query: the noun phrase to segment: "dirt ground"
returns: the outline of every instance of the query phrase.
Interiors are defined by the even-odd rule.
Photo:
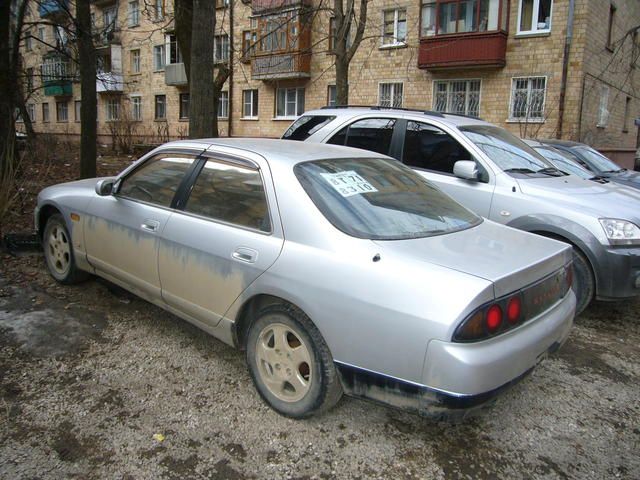
[[[0,479],[158,479],[332,478],[519,479],[636,479],[640,478],[640,301],[617,304],[596,303],[579,318],[565,347],[541,364],[535,372],[478,415],[458,423],[438,422],[359,400],[344,398],[337,407],[321,417],[303,421],[286,420],[267,407],[254,390],[241,353],[204,334],[189,324],[102,281],[94,279],[77,286],[59,286],[47,274],[42,256],[0,254]],[[42,185],[34,183],[26,187],[22,209],[5,221],[4,232],[28,228],[34,193]],[[113,170],[131,160],[123,159],[106,162],[101,171]],[[48,176],[39,183],[55,183]]]

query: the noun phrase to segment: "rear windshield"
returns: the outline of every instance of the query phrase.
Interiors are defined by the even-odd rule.
[[[308,116],[303,116],[296,120],[287,130],[282,137],[283,139],[304,141],[325,125],[335,119],[335,116],[323,116],[319,115],[313,116],[306,115]]]
[[[482,219],[458,203],[407,167],[392,159],[336,159],[300,163],[294,167],[294,172],[307,193],[324,216],[338,229],[351,236],[375,240],[392,240],[427,237],[466,229],[481,223]]]

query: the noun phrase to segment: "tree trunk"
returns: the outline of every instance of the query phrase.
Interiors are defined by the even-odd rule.
[[[12,91],[13,81],[11,77],[11,31],[10,26],[11,14],[11,2],[7,1],[0,1],[0,92],[3,92],[3,96],[0,102],[0,181],[12,166],[8,164],[13,161],[13,154],[15,145],[14,112],[14,96],[7,93]]]
[[[215,104],[217,100],[214,86],[213,41],[215,29],[215,0],[193,0],[193,20],[192,27],[189,83],[190,91],[189,138],[205,138],[218,136]]]
[[[91,178],[96,176],[97,136],[97,104],[96,81],[97,74],[96,69],[96,56],[92,40],[91,25],[90,0],[76,0],[76,25],[79,56],[78,61],[81,80],[81,137],[80,160],[80,178]]]
[[[348,95],[349,63],[344,55],[341,59],[336,55],[335,65],[336,73],[336,106],[344,106],[349,104]]]
[[[191,52],[191,36],[193,20],[193,0],[175,0],[174,5],[174,15],[176,31],[176,38],[182,57],[187,79],[190,78]]]

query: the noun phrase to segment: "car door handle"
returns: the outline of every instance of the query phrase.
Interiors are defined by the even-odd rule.
[[[158,229],[160,225],[159,221],[149,219],[145,219],[141,225],[141,229],[151,232],[156,232]]]
[[[238,247],[232,254],[232,256],[235,260],[247,263],[254,263],[257,259],[258,255],[257,251],[250,248],[244,247]]]

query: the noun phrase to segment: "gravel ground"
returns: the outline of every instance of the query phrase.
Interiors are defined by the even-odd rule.
[[[323,417],[302,421],[285,420],[262,403],[251,383],[242,354],[203,333],[182,320],[96,279],[72,288],[57,285],[49,278],[41,256],[12,257],[0,254],[0,478],[17,479],[106,478],[110,479],[379,478],[473,479],[568,478],[583,479],[640,478],[640,359],[640,301],[618,304],[595,304],[579,318],[567,344],[531,375],[478,415],[458,423],[438,422],[347,397]]]

